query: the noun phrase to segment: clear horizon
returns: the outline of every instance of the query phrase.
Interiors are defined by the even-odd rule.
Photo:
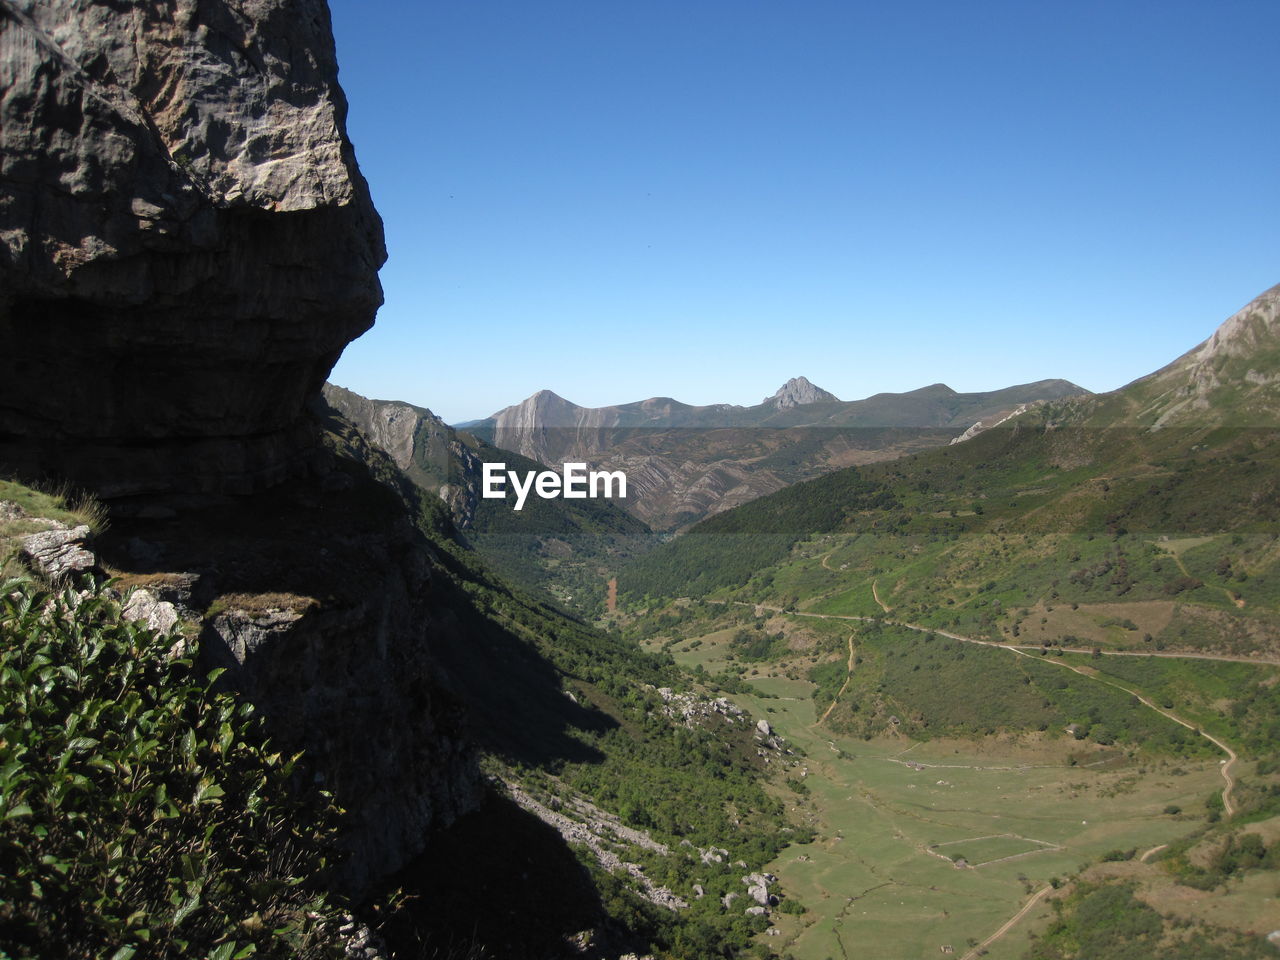
[[[1280,279],[1280,241],[1265,214],[1280,198],[1269,42],[1280,26],[1276,3],[996,3],[959,7],[934,0],[896,5],[708,0],[698,3],[483,2],[460,4],[332,0],[341,81],[350,101],[349,132],[387,231],[386,302],[372,331],[348,347],[330,380],[361,394],[425,405],[450,423],[483,418],[544,388],[586,407],[670,396],[689,404],[754,404],[797,375],[847,400],[942,382],[963,393],[1058,377],[1101,393],[1159,368],[1201,341],[1232,313]]]

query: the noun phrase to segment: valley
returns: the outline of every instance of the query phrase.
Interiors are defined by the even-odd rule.
[[[947,6],[903,18],[890,6],[0,2],[0,960],[1264,960],[1280,947],[1280,286],[1247,302],[1203,342],[1138,380],[1100,394],[1058,376],[1079,369],[1100,390],[1203,337],[1225,290],[1260,286],[1245,227],[1266,227],[1259,197],[1194,192],[1188,184],[1250,184],[1244,124],[1195,135],[1229,166],[1169,169],[1115,158],[1148,143],[1192,161],[1174,120],[1205,106],[1247,118],[1241,25],[1108,13],[1106,26],[1010,5],[999,17]],[[680,402],[756,395],[800,368],[856,400],[794,376],[757,404]],[[1216,257],[1152,253],[1162,234]],[[1184,90],[1187,51],[1215,53]]]
[[[808,910],[777,918],[769,947],[798,958],[957,955],[1055,960],[1160,956],[1193,959],[1269,956],[1265,934],[1280,925],[1275,886],[1280,852],[1280,549],[1277,545],[1277,445],[1261,411],[1273,409],[1267,366],[1280,299],[1273,288],[1228,320],[1210,340],[1155,374],[1109,395],[1044,403],[958,444],[821,476],[710,518],[628,564],[618,573],[619,611],[628,632],[766,720],[795,755],[772,766],[772,782],[794,815],[817,832],[813,844],[788,848],[769,866]]]
[[[1232,393],[1233,408],[1256,412],[1226,426],[1205,412],[1216,401],[1185,398],[1217,390],[1223,362],[1243,363],[1236,338],[1270,328],[1280,297],[1272,290],[1242,311],[1222,329],[1237,332],[1112,395],[1056,395],[1000,410],[959,437],[950,425],[901,430],[901,420],[932,421],[899,395],[874,399],[900,410],[861,432],[853,461],[833,457],[833,428],[771,426],[861,415],[806,381],[755,408],[687,408],[670,400],[592,411],[541,395],[488,421],[451,429],[418,408],[365,400],[330,386],[328,396],[406,464],[422,488],[454,499],[454,517],[489,562],[671,666],[664,679],[677,699],[725,696],[759,722],[752,768],[777,808],[757,820],[793,835],[759,870],[777,876],[776,903],[754,919],[754,954],[809,960],[942,956],[1067,960],[1083,938],[1118,960],[1133,948],[1191,960],[1261,956],[1261,932],[1280,927],[1280,910],[1269,882],[1280,856],[1280,566],[1277,444],[1256,411],[1270,404],[1267,378],[1250,373],[1253,393]],[[640,498],[608,505],[537,503],[542,518],[531,527],[475,497],[476,478],[502,457],[535,465],[494,445],[499,439],[543,457],[578,456],[629,469]],[[721,931],[733,913],[731,885],[718,887],[727,905],[709,914],[700,894],[709,879],[650,852],[629,867],[648,890],[658,876]],[[674,537],[661,509],[680,486],[661,465],[670,456],[727,471]],[[569,808],[600,792],[599,777],[571,768],[552,781],[505,772]],[[631,827],[660,823],[666,844],[682,834],[658,795],[618,806]],[[1113,900],[1142,921],[1139,935],[1094,913]],[[380,424],[408,415],[399,443]]]
[[[950,947],[957,956],[1023,957],[1030,933],[1044,932],[1073,877],[1119,862],[1153,890],[1168,882],[1162,867],[1148,861],[1187,833],[1190,820],[1181,811],[1204,810],[1205,796],[1219,796],[1227,819],[1234,813],[1226,754],[1234,764],[1236,753],[1220,739],[1198,731],[1215,749],[1188,755],[1083,741],[1054,729],[971,738],[941,732],[913,736],[892,718],[878,735],[858,734],[827,722],[845,684],[825,711],[819,685],[806,677],[819,664],[841,665],[848,680],[873,656],[855,622],[761,607],[719,612],[712,608],[684,616],[672,634],[658,633],[645,646],[667,651],[694,673],[715,677],[742,664],[744,645],[734,625],[764,617],[765,630],[786,636],[785,653],[775,649],[740,674],[749,690],[732,696],[755,716],[763,717],[796,755],[773,778],[792,815],[818,832],[813,843],[790,847],[767,867],[808,910],[802,916],[778,915],[770,948],[799,958],[928,956]],[[1263,925],[1280,923],[1280,909],[1269,895],[1234,891],[1228,900]],[[1138,692],[1137,697],[1161,720],[1191,728],[1190,722]],[[1217,899],[1194,915],[1209,923],[1224,905]],[[1027,654],[1008,646],[997,654],[1009,659]],[[1104,675],[1090,675],[1091,682],[1121,688]],[[992,685],[982,695],[998,700],[1002,693]],[[1061,661],[1063,669],[1089,670]]]

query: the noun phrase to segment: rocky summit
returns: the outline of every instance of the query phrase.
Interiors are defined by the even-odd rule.
[[[328,10],[322,0],[262,0],[115,5],[79,0],[1,0],[0,13],[0,460],[27,475],[66,477],[109,497],[161,491],[249,492],[305,470],[318,447],[305,412],[345,344],[370,326],[382,298],[376,271],[385,258],[381,224],[345,133],[346,102],[339,87]]]
[[[806,378],[802,376],[789,380],[770,397],[765,398],[763,403],[772,404],[779,409],[786,409],[797,406],[822,402],[839,402],[839,397],[815,385]]]

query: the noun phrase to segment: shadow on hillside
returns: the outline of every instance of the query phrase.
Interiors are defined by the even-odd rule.
[[[536,644],[553,643],[560,620],[542,611],[517,629],[483,608],[505,599],[503,588],[480,568],[458,563],[412,525],[401,497],[370,477],[364,465],[339,461],[345,482],[300,479],[252,496],[192,498],[150,502],[116,514],[95,547],[121,587],[144,586],[204,621],[202,654],[211,664],[230,668],[227,678],[253,699],[272,739],[284,747],[305,749],[331,785],[349,784],[356,793],[337,799],[351,810],[363,806],[362,787],[348,777],[327,775],[326,765],[345,766],[370,748],[380,731],[358,728],[370,717],[397,717],[418,683],[440,688],[468,707],[461,736],[522,763],[553,767],[562,761],[595,762],[601,755],[574,731],[602,731],[615,721],[577,704],[561,692],[561,675],[539,652]],[[301,616],[275,633],[269,628],[235,648],[279,608]],[[223,610],[248,612],[231,630],[212,630],[213,615]],[[451,570],[453,578],[431,562],[431,556]],[[387,635],[399,638],[388,656]]]
[[[513,629],[484,614],[460,591],[453,587],[448,608],[459,617],[455,628],[439,631],[432,639],[432,658],[443,668],[445,685],[468,706],[468,725],[481,746],[522,764],[544,768],[557,766],[562,762],[598,762],[603,756],[573,732],[602,733],[618,725],[610,715],[579,705],[561,690],[562,673],[543,655],[533,641],[517,636]],[[534,627],[552,633],[558,625],[548,618]],[[542,636],[538,643],[554,643],[554,637]]]
[[[378,926],[395,958],[505,958],[509,960],[549,960],[560,957],[590,958],[603,955],[570,943],[573,935],[600,925],[603,905],[586,869],[579,863],[556,831],[508,799],[490,791],[480,809],[465,816],[433,838],[421,855],[389,881],[381,896],[395,892],[393,909],[384,916],[367,918]]]

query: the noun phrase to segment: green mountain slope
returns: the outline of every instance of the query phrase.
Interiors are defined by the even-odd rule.
[[[745,586],[750,576],[761,577],[769,566],[787,561],[796,546],[816,535],[919,537],[938,543],[973,542],[980,537],[1099,538],[1219,537],[1225,534],[1271,536],[1280,520],[1280,401],[1273,391],[1271,376],[1280,376],[1280,354],[1274,353],[1277,294],[1273,289],[1228,321],[1208,343],[1161,371],[1110,395],[1046,403],[966,442],[884,463],[843,471],[797,485],[704,522],[623,571],[619,584],[625,596],[671,596],[679,584],[689,596]],[[1272,601],[1271,560],[1259,553],[1256,577],[1244,593],[1255,595],[1263,606]],[[891,539],[866,549],[901,552]],[[947,554],[963,554],[965,548],[953,545]]]
[[[1129,423],[1157,427],[1196,427],[1212,425],[1266,428],[1276,427],[1280,402],[1280,285],[1261,294],[1220,326],[1211,337],[1164,368],[1121,389],[1093,418],[1094,423]]]
[[[1280,369],[1274,288],[1226,322],[1213,337],[1169,366],[1109,395],[1048,401],[962,443],[818,477],[711,518],[626,567],[618,576],[627,629],[642,642],[728,685],[747,682],[823,752],[806,781],[820,833],[812,862],[782,857],[777,872],[795,884],[816,871],[837,878],[872,863],[871,877],[906,869],[901,845],[877,859],[879,835],[858,825],[890,808],[894,837],[981,812],[981,823],[932,855],[966,854],[954,867],[993,879],[1001,857],[1024,864],[1022,906],[1000,955],[1050,959],[1082,955],[1228,958],[1266,955],[1257,920],[1275,927],[1272,890],[1280,855],[1280,698]],[[1083,804],[1070,823],[1087,832],[1104,822],[1110,845],[1087,848],[1087,837],[1065,840],[1072,859],[1053,873],[1042,867],[1054,854],[1015,848],[984,854],[981,843],[1014,843],[1010,824],[1023,816],[1036,837],[1063,799]],[[1025,787],[1035,763],[1062,765],[1074,771],[1054,790],[1029,789],[1015,811],[1000,810]],[[794,942],[822,944],[825,922],[850,931],[860,918],[833,910]],[[958,797],[968,770],[993,785],[964,804]],[[1212,778],[1213,792],[1188,795],[1179,784],[1197,771]],[[1018,753],[1036,760],[998,767],[985,758]],[[836,853],[854,835],[862,841],[856,858]],[[951,921],[930,920],[920,908],[941,944]],[[1085,802],[1092,778],[1108,776],[1111,782]],[[994,940],[1011,928],[993,919]],[[1171,908],[1202,901],[1214,910]],[[880,907],[890,912],[903,890]]]

